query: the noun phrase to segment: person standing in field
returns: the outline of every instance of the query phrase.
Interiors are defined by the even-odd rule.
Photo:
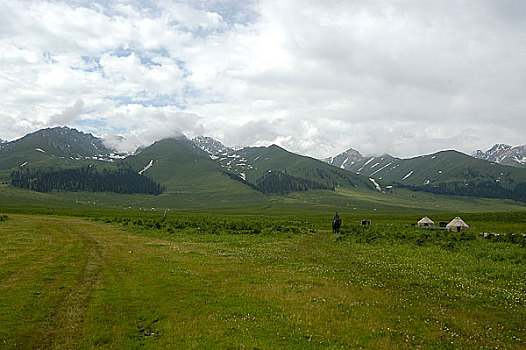
[[[333,227],[333,233],[339,233],[340,228],[342,220],[341,219],[339,216],[338,212],[336,212],[333,218],[332,229]]]

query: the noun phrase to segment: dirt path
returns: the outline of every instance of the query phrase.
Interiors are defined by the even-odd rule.
[[[5,304],[3,310],[20,316],[15,318],[5,315],[4,322],[11,325],[11,329],[0,331],[0,339],[4,338],[3,343],[17,348],[66,349],[77,348],[83,336],[84,324],[86,313],[94,294],[103,282],[103,273],[109,264],[115,264],[114,253],[134,248],[134,244],[144,245],[149,239],[132,235],[110,226],[75,218],[10,215],[10,220],[0,228],[0,253],[4,253],[0,260],[0,269],[4,269],[0,283],[0,300]],[[9,343],[10,339],[9,334],[19,334],[17,343]]]
[[[332,234],[327,231],[320,231],[313,236],[308,238],[298,245],[298,250],[301,256],[307,259],[314,259],[316,256],[315,252],[318,248],[320,244],[324,244],[327,240]]]
[[[66,349],[70,349],[79,343],[77,341],[81,336],[82,325],[86,309],[92,296],[93,291],[101,282],[100,273],[106,264],[105,257],[107,250],[107,246],[101,239],[99,228],[84,221],[80,221],[75,219],[62,219],[43,219],[56,224],[56,220],[60,220],[60,224],[66,234],[70,235],[72,239],[82,243],[82,246],[88,257],[83,269],[81,278],[75,285],[71,286],[69,291],[57,307],[57,311],[51,319],[46,330],[46,343],[42,344],[44,348]]]

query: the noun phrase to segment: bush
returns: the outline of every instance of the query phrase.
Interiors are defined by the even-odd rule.
[[[340,236],[336,239],[339,241],[345,241],[347,240],[358,243],[377,244],[391,244],[395,243],[402,244],[411,244],[420,246],[429,245],[437,245],[448,250],[454,250],[459,244],[469,245],[471,241],[477,239],[477,234],[473,232],[465,232],[459,233],[440,230],[424,230],[420,228],[397,227],[389,225],[385,226],[371,226],[351,225],[342,230]]]
[[[278,218],[240,217],[236,217],[213,215],[179,215],[164,221],[159,217],[145,217],[141,218],[133,217],[128,218],[118,217],[98,217],[93,219],[99,221],[116,223],[130,227],[136,230],[151,230],[167,232],[172,234],[178,231],[182,231],[187,233],[210,234],[282,234],[293,234],[312,233],[316,232],[314,225],[308,222],[300,221],[291,221]]]

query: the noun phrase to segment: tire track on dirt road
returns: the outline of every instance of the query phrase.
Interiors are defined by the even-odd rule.
[[[55,319],[54,332],[49,333],[53,336],[53,348],[60,349],[71,349],[81,334],[82,323],[84,318],[85,311],[91,299],[94,289],[101,284],[101,280],[100,273],[103,269],[105,265],[105,258],[107,247],[103,242],[92,233],[93,228],[85,222],[79,221],[66,224],[65,229],[78,237],[89,251],[89,258],[85,266],[82,274],[82,278],[69,292],[59,307]]]
[[[71,349],[76,347],[82,335],[82,329],[85,312],[88,306],[95,288],[101,284],[100,273],[105,265],[106,245],[93,232],[98,229],[92,224],[82,220],[69,218],[55,218],[39,217],[46,224],[61,228],[57,234],[67,235],[69,239],[82,244],[82,248],[86,253],[87,259],[79,275],[80,277],[74,285],[69,286],[69,290],[57,305],[53,314],[49,316],[49,320],[42,330],[42,337],[38,344],[33,344],[35,348]]]

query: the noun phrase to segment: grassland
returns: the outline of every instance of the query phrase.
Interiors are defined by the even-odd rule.
[[[24,212],[30,210],[44,212],[91,212],[111,210],[121,211],[152,210],[162,211],[166,209],[197,212],[208,211],[216,212],[251,213],[256,212],[265,214],[288,213],[295,215],[299,213],[324,214],[337,210],[348,213],[358,213],[365,215],[372,213],[391,213],[400,214],[407,213],[490,212],[526,211],[526,203],[509,200],[437,195],[400,189],[385,193],[358,189],[354,190],[339,188],[335,191],[312,191],[292,193],[287,195],[266,195],[250,189],[245,192],[237,192],[227,193],[221,188],[216,191],[195,189],[191,191],[168,192],[159,196],[147,195],[130,195],[110,193],[75,192],[63,192],[41,193],[19,189],[0,183],[0,211],[17,210]]]
[[[526,212],[470,214],[462,215],[472,228],[469,233],[457,234],[419,229],[411,226],[420,214],[368,214],[374,224],[366,229],[356,224],[363,214],[342,213],[344,223],[341,236],[327,231],[327,215],[282,213],[259,215],[255,211],[234,215],[212,213],[170,212],[165,222],[160,212],[99,210],[69,212],[84,217],[8,214],[0,223],[0,348],[258,348],[368,348],[385,349],[402,348],[447,349],[470,348],[499,348],[518,349],[526,347],[526,267]],[[482,231],[507,234],[487,239],[477,236]],[[432,217],[436,221],[450,219],[453,214],[441,213]]]

